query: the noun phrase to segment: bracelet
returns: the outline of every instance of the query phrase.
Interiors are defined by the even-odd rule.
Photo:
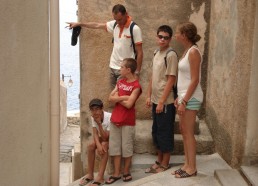
[[[182,99],[182,103],[183,101],[186,105],[187,103],[188,102],[184,99]]]
[[[182,101],[181,104],[185,106],[186,106],[186,105],[185,101]]]

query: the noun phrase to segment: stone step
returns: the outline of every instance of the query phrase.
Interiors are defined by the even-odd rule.
[[[231,185],[238,186],[248,186],[248,184],[245,180],[241,175],[238,170],[234,169],[229,170],[227,169],[220,169],[216,170],[215,171],[214,176],[222,186],[233,186]]]
[[[156,160],[156,156],[152,155],[144,154],[136,154],[133,156],[131,172],[133,180],[127,183],[122,181],[121,179],[111,185],[114,186],[149,186],[151,185],[178,186],[201,185],[218,186],[220,185],[214,176],[214,171],[217,169],[226,169],[230,170],[231,169],[223,159],[217,153],[210,155],[197,155],[197,168],[198,172],[197,176],[186,179],[178,179],[171,175],[171,172],[179,168],[184,160],[184,156],[178,155],[172,155],[170,163],[172,167],[166,171],[158,174],[145,174],[144,172],[145,168],[149,167]],[[67,186],[78,186],[80,179],[79,179],[74,182]],[[105,178],[106,179],[110,176],[106,174]]]
[[[139,154],[144,153],[155,154],[156,152],[155,146],[153,144],[151,132],[152,128],[152,120],[137,120],[136,126],[136,130],[134,148],[134,152]],[[214,151],[214,143],[212,137],[206,124],[203,120],[199,120],[201,121],[198,121],[199,125],[199,135],[195,135],[196,140],[197,144],[197,154],[212,154]],[[175,134],[174,139],[175,139],[174,144],[174,150],[173,154],[183,154],[183,142],[181,134]]]
[[[65,186],[69,184],[69,182],[70,184],[72,180],[71,177],[71,173],[72,163],[66,163],[60,162],[60,171],[59,186]]]
[[[250,183],[253,186],[258,186],[258,166],[241,166],[241,170],[243,174]]]

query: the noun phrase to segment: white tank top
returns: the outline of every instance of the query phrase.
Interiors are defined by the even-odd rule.
[[[198,50],[201,56],[201,60],[199,74],[199,82],[193,94],[189,100],[192,98],[196,98],[198,101],[202,102],[203,100],[203,92],[200,85],[201,76],[201,72],[202,56],[200,52],[200,51],[196,45],[193,45],[187,52],[184,57],[180,59],[178,66],[178,84],[177,82],[178,94],[179,98],[183,98],[186,93],[188,88],[191,81],[190,65],[189,60],[189,53],[192,48],[194,48]]]

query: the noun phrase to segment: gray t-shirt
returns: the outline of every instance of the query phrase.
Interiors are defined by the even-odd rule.
[[[164,51],[158,51],[154,57],[152,63],[152,88],[151,101],[156,104],[157,104],[163,93],[167,82],[167,75],[170,75],[177,76],[177,73],[178,61],[176,53],[172,51],[167,54],[167,65],[166,67],[164,58],[166,55],[168,49]],[[170,92],[164,104],[170,104],[174,102],[173,89],[171,89],[171,94]]]

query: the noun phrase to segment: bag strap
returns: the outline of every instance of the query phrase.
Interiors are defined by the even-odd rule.
[[[137,54],[135,46],[134,38],[133,33],[133,27],[137,24],[134,22],[132,22],[130,26],[130,32],[132,44],[133,50],[135,55],[135,59],[137,59]]]
[[[172,51],[176,54],[177,58],[178,56],[175,50],[171,48],[170,47],[167,51],[165,56],[164,59],[165,65],[167,69],[167,55],[170,54],[168,53]],[[157,55],[155,54],[161,50],[159,48],[154,51],[154,56]]]

